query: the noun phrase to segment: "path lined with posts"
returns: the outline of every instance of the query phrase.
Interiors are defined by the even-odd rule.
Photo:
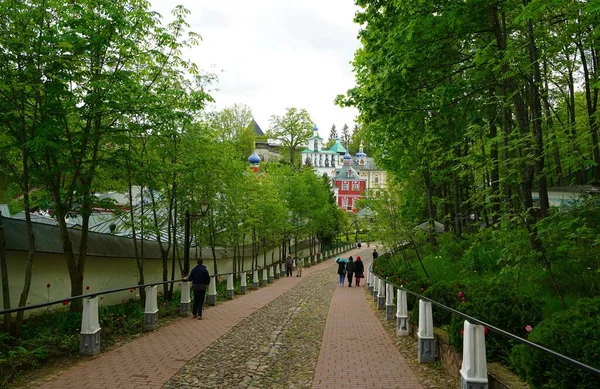
[[[347,283],[342,287],[338,287],[332,299],[321,344],[321,350],[316,368],[312,387],[316,389],[345,388],[423,388],[417,376],[410,368],[377,318],[366,300],[364,286],[348,288]],[[365,284],[367,280],[363,279],[361,284]],[[364,268],[368,267],[367,260]]]
[[[33,382],[27,387],[56,388],[151,388],[281,387],[350,388],[422,388],[417,378],[408,366],[368,305],[363,288],[339,287],[334,260],[328,260],[315,266],[305,268],[303,277],[283,277],[267,287],[207,309],[203,321],[184,318],[58,374],[44,384]],[[235,339],[257,344],[240,349],[235,347]],[[370,256],[371,249],[361,249],[346,254]],[[253,371],[240,376],[238,371]]]

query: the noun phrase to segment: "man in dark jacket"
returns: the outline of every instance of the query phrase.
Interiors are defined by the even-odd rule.
[[[203,319],[202,315],[204,303],[206,295],[206,291],[210,282],[210,277],[208,272],[206,268],[203,264],[202,258],[198,260],[198,265],[193,268],[190,274],[187,278],[187,280],[192,282],[192,287],[194,295],[193,312],[193,318]]]
[[[352,281],[354,270],[354,265],[353,258],[351,255],[348,259],[348,263],[346,265],[348,283],[348,287],[352,287]]]

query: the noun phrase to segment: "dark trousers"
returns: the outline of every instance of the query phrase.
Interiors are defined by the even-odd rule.
[[[347,276],[348,282],[350,287],[352,285],[353,273],[348,273]]]
[[[293,276],[292,275],[292,268],[290,267],[286,267],[286,275],[289,277]]]
[[[203,308],[206,295],[206,289],[202,290],[194,290],[193,314],[195,316],[202,316]]]

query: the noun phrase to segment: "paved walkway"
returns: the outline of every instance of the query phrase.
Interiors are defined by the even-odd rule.
[[[335,271],[333,261],[329,261],[304,269],[305,278],[285,277],[277,280],[271,285],[206,310],[204,320],[183,319],[155,331],[60,373],[41,386],[34,382],[32,387],[51,388],[83,388],[87,389],[124,388],[161,388],[191,360],[226,334],[238,323],[306,279],[314,272],[327,269]],[[363,288],[339,287],[335,292],[330,307],[313,381],[313,388],[375,387],[380,388],[421,388],[416,377],[408,367],[402,357],[368,305]],[[369,257],[372,249],[352,250],[351,255],[359,253]],[[285,388],[287,383],[282,382],[280,387]],[[195,387],[190,384],[181,387]]]
[[[313,388],[423,388],[415,374],[409,367],[393,342],[371,309],[367,301],[364,286],[348,288],[347,284],[337,289],[331,302],[321,345],[321,349],[313,381]],[[369,263],[365,261],[365,268]]]

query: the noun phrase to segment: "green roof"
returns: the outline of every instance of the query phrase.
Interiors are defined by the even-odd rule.
[[[340,142],[335,142],[335,143],[329,150],[329,151],[337,153],[345,153],[346,151],[346,150]]]

